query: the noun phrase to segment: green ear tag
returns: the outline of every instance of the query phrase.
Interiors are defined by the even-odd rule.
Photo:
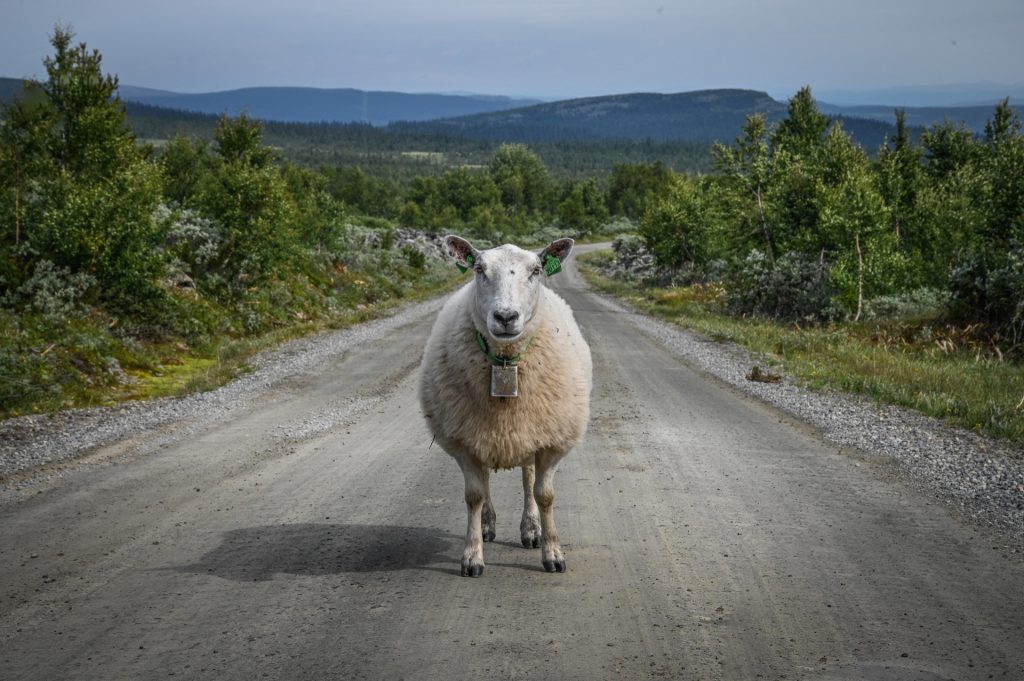
[[[545,271],[548,276],[552,276],[561,271],[561,261],[555,256],[548,254],[545,259],[544,268]]]
[[[469,268],[460,264],[456,263],[457,267],[461,273],[465,273]],[[470,254],[466,256],[466,261],[470,264],[468,265],[473,265],[474,261],[474,257]]]

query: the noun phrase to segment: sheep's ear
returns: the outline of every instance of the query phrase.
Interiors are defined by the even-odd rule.
[[[463,272],[472,267],[478,258],[479,252],[474,248],[470,242],[460,237],[454,235],[450,235],[445,237],[444,241],[447,251],[454,259],[459,269]]]
[[[570,238],[562,238],[552,242],[539,253],[539,257],[547,275],[551,276],[561,271],[561,265],[568,257],[572,250],[574,244],[574,240]]]

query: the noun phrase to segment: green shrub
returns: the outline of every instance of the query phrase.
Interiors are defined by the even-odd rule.
[[[824,262],[807,258],[798,253],[787,253],[778,258],[773,268],[764,253],[754,249],[744,260],[733,264],[726,277],[726,306],[732,313],[785,320],[819,322],[837,317],[832,301],[834,290],[830,282],[828,267]]]
[[[172,211],[162,206],[158,212],[168,224],[164,248],[168,255],[171,269],[180,271],[192,278],[195,282],[199,282],[214,274],[220,251],[222,237],[216,224],[208,218],[190,209]]]
[[[998,332],[1006,339],[1011,350],[1019,353],[1024,342],[1024,246],[1016,245],[1005,254],[985,257],[977,254],[971,254],[952,272],[950,310],[957,319],[982,321]]]
[[[69,317],[82,315],[86,310],[83,300],[87,293],[96,283],[95,277],[85,273],[73,273],[66,268],[59,267],[46,259],[36,261],[32,275],[16,290],[8,292],[1,302],[6,307],[26,309],[38,312],[49,318],[58,320]]]
[[[418,249],[411,246],[406,246],[402,249],[407,262],[410,267],[421,270],[426,268],[427,260],[426,255]]]
[[[648,249],[654,256],[659,265],[671,268],[699,268],[708,260],[710,253],[712,223],[707,205],[709,190],[707,185],[683,176],[673,176],[666,195],[651,200],[641,220],[640,233],[644,238]]]
[[[879,296],[865,301],[863,307],[862,318],[866,320],[881,319],[913,319],[927,317],[937,317],[944,311],[949,299],[949,295],[937,289],[929,288],[920,288],[908,292]]]

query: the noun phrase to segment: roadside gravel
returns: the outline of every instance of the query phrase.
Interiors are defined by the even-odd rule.
[[[403,308],[392,316],[337,331],[324,332],[288,342],[277,348],[257,355],[251,362],[251,372],[215,390],[183,397],[131,402],[113,407],[68,410],[50,415],[31,415],[0,421],[0,492],[6,488],[25,489],[41,478],[61,473],[59,464],[85,456],[98,448],[146,435],[145,448],[150,450],[179,439],[260,399],[273,387],[306,374],[316,374],[330,359],[360,345],[373,342],[389,331],[420,319],[440,308],[442,300],[433,300]],[[372,405],[374,399],[368,398],[360,404],[332,405],[321,413],[312,414],[298,428],[303,431],[317,432]],[[295,439],[303,433],[279,432],[280,439]]]
[[[903,408],[879,405],[865,398],[842,393],[813,391],[802,387],[791,377],[783,375],[778,383],[750,381],[747,377],[755,365],[765,366],[763,359],[754,358],[745,348],[733,343],[722,343],[650,317],[606,298],[607,303],[632,316],[637,329],[663,343],[684,362],[721,382],[765,402],[813,428],[824,440],[878,463],[890,464],[896,474],[911,486],[943,500],[963,515],[997,530],[1017,549],[1024,548],[1024,449],[944,423],[939,420]]]
[[[857,396],[809,391],[785,375],[779,383],[754,382],[745,378],[759,361],[738,345],[720,343],[629,309],[622,303],[603,297],[604,304],[619,314],[630,315],[635,328],[661,342],[685,363],[717,380],[769,404],[814,429],[825,440],[849,451],[851,455],[890,466],[894,473],[914,487],[940,499],[968,518],[998,531],[1008,545],[1024,546],[1024,450],[900,408],[880,406]],[[0,422],[0,490],[4,497],[32,486],[39,478],[62,474],[60,463],[79,458],[100,447],[146,435],[148,449],[156,449],[164,441],[177,440],[267,395],[268,390],[285,381],[317,372],[327,359],[362,344],[374,342],[386,333],[438,310],[441,299],[406,307],[393,316],[340,331],[323,333],[291,342],[255,358],[249,374],[211,392],[180,398],[130,403],[111,408],[81,409],[50,415],[25,416]],[[373,397],[364,404],[333,405],[331,413],[313,414],[301,427],[316,431],[373,405]],[[279,433],[283,439],[302,434]]]

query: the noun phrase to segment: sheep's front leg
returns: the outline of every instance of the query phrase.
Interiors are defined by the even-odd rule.
[[[542,532],[541,542],[542,556],[542,564],[547,572],[565,572],[567,568],[561,549],[553,517],[554,488],[553,479],[557,464],[564,452],[551,451],[539,452],[535,457],[536,477],[533,489],[536,502],[539,508]]]
[[[538,507],[534,495],[534,486],[536,477],[534,463],[522,465],[522,481],[524,493],[524,508],[520,527],[522,544],[524,548],[538,548],[542,532]]]
[[[468,517],[466,542],[461,564],[461,576],[480,577],[484,568],[483,547],[482,512],[488,496],[489,472],[474,459],[468,457],[460,461],[465,481],[465,498]]]

